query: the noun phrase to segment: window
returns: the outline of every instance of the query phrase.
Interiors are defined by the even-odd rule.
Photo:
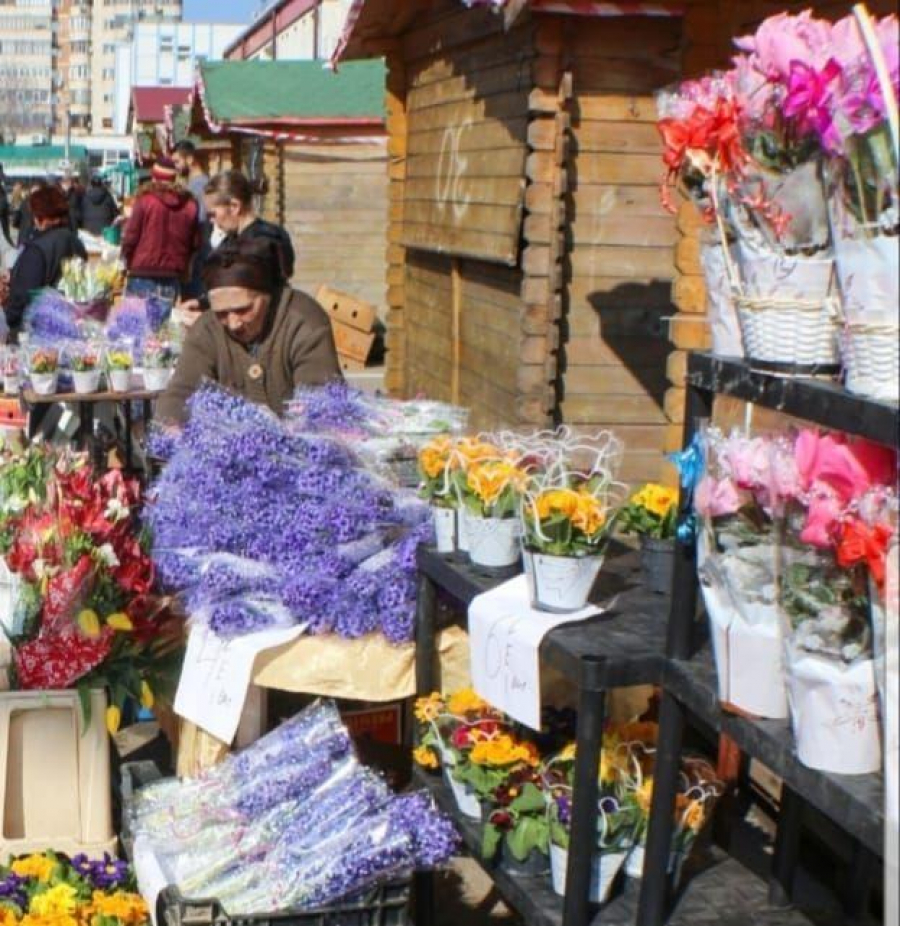
[[[113,125],[113,120],[110,118],[102,118],[102,127],[105,129],[112,129]]]

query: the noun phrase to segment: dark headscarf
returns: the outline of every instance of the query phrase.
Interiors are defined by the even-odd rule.
[[[279,287],[280,277],[271,246],[263,240],[250,238],[244,239],[239,238],[224,243],[211,254],[203,269],[203,281],[208,291],[225,287],[240,287],[264,293],[272,293]]]

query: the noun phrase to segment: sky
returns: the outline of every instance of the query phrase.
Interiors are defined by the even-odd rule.
[[[183,18],[188,21],[235,22],[248,24],[260,7],[260,0],[183,0]]]

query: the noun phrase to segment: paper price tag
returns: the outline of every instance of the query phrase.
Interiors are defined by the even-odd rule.
[[[470,660],[473,685],[479,695],[517,720],[536,730],[540,730],[541,698],[539,649],[543,637],[552,629],[562,624],[582,620],[600,613],[600,608],[589,606],[575,613],[553,614],[532,609],[526,575],[521,575],[475,598],[469,608]]]
[[[299,636],[304,628],[300,626],[263,631],[228,640],[222,639],[205,626],[195,626],[190,633],[182,673],[174,704],[175,712],[229,745],[237,731],[257,655],[265,650],[282,645]]]

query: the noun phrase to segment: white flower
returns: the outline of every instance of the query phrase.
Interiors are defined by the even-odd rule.
[[[127,517],[129,512],[128,507],[118,497],[112,497],[108,503],[104,515],[107,519],[115,523]]]
[[[96,549],[95,555],[98,560],[111,569],[121,564],[111,544],[106,543]]]

